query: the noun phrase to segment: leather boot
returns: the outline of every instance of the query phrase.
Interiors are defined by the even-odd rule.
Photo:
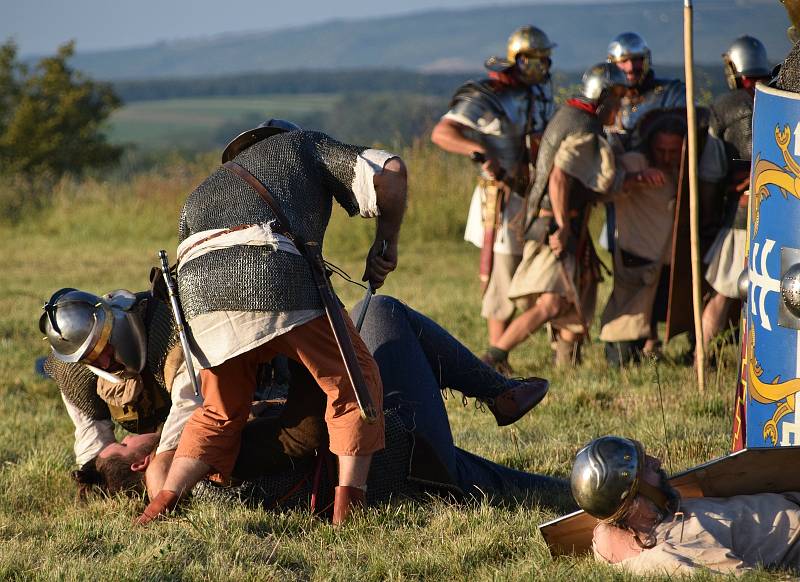
[[[143,513],[134,521],[135,525],[143,526],[158,518],[162,517],[174,509],[178,505],[179,497],[175,491],[167,490],[161,490],[145,509]]]
[[[348,519],[354,507],[360,507],[365,504],[366,496],[365,490],[358,487],[346,486],[337,486],[335,489],[334,506],[332,524],[336,526],[340,525]]]
[[[521,381],[515,386],[506,390],[496,397],[488,407],[496,419],[498,426],[507,426],[517,421],[539,403],[549,390],[549,382],[543,378],[532,377]]]

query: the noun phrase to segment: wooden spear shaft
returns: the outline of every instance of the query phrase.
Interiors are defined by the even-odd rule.
[[[690,229],[693,308],[696,343],[696,360],[698,388],[702,394],[705,390],[705,355],[704,342],[702,330],[701,298],[701,279],[702,275],[699,251],[699,217],[697,163],[698,157],[696,113],[694,95],[693,52],[693,12],[691,0],[684,0],[684,37],[685,69],[688,139],[688,164],[690,219]]]

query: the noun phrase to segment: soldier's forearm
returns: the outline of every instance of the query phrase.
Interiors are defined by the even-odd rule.
[[[395,157],[385,162],[382,173],[374,175],[374,182],[376,193],[377,203],[380,213],[377,219],[377,230],[376,237],[391,242],[397,240],[405,211],[407,200],[407,174],[405,165],[399,157]]]
[[[485,148],[482,144],[465,136],[460,126],[451,120],[445,119],[437,124],[432,131],[431,138],[432,142],[444,150],[449,152],[467,156],[474,152],[486,153]]]
[[[569,222],[569,176],[562,170],[554,165],[549,178],[548,187],[548,193],[554,218],[559,228],[564,228],[568,226]]]

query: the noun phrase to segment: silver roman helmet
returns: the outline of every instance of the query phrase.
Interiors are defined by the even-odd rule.
[[[507,61],[512,64],[516,63],[525,82],[532,84],[537,84],[547,80],[551,63],[551,52],[556,46],[542,30],[536,27],[528,25],[520,28],[513,32],[508,40],[507,49]]]
[[[643,62],[641,74],[634,84],[638,84],[647,74],[651,67],[651,52],[649,47],[641,36],[633,32],[626,32],[618,35],[612,39],[608,46],[607,53],[607,60],[611,63],[617,63],[621,61],[637,58],[642,58]]]
[[[626,86],[626,78],[624,73],[617,67],[610,63],[599,63],[586,70],[583,75],[580,93],[583,98],[596,103],[600,102],[612,92],[616,93],[621,97]]]
[[[641,479],[645,463],[644,447],[637,441],[616,436],[606,436],[595,439],[577,453],[574,463],[571,478],[571,488],[574,499],[582,509],[591,515],[605,522],[618,522],[624,518],[637,494],[642,494],[651,500],[660,508],[666,507],[667,497],[661,490],[645,482]]]
[[[81,362],[100,375],[107,377],[109,372],[118,373],[129,376],[137,374],[143,369],[146,361],[146,332],[142,318],[133,310],[138,298],[128,290],[117,290],[101,297],[71,288],[58,290],[43,307],[44,311],[38,326],[49,342],[55,357],[67,363]]]
[[[234,158],[240,153],[251,146],[275,134],[301,130],[300,126],[290,121],[274,118],[272,118],[260,124],[255,128],[246,131],[240,134],[227,144],[222,154],[222,164]]]
[[[741,77],[761,78],[770,76],[771,70],[765,46],[756,38],[746,35],[737,38],[722,56],[725,66],[725,75],[728,86],[732,90],[738,88]]]

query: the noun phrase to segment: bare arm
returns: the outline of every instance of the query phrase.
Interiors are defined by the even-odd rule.
[[[441,119],[433,129],[431,136],[431,141],[444,150],[453,153],[468,156],[473,152],[477,152],[486,153],[484,146],[480,143],[465,136],[464,126],[450,119]]]
[[[555,221],[558,227],[555,233],[550,236],[549,241],[550,246],[554,253],[559,256],[564,252],[570,235],[569,220],[569,187],[571,179],[569,175],[557,166],[553,166],[549,177],[548,186],[548,193]]]
[[[145,482],[149,499],[153,499],[163,488],[164,483],[176,451],[174,450],[165,451],[154,456],[147,468],[145,474]]]
[[[380,211],[377,221],[375,240],[368,254],[363,279],[371,281],[374,288],[378,289],[382,285],[388,274],[396,268],[398,259],[398,249],[399,233],[406,207],[407,199],[407,173],[405,165],[399,157],[393,157],[386,161],[381,173],[377,174],[373,177],[378,207]],[[382,257],[383,241],[386,241],[386,247]]]
[[[489,155],[483,144],[467,137],[464,126],[450,119],[441,119],[432,131],[431,138],[432,142],[444,150],[469,157],[474,151],[485,155],[487,160],[481,166],[485,173],[494,178],[501,179],[503,171],[498,161]]]

